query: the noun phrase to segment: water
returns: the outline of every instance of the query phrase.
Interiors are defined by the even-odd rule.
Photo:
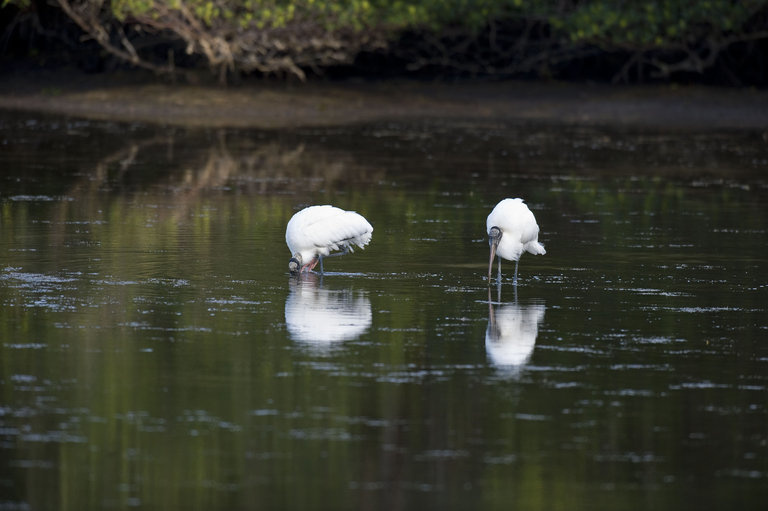
[[[0,509],[570,509],[762,509],[768,497],[768,212],[768,148],[759,132],[621,131],[570,126],[466,123],[455,120],[272,132],[195,130],[3,114],[0,131]],[[375,227],[367,249],[326,261],[324,277],[290,278],[283,230],[290,216],[304,205],[329,202],[364,214]],[[524,196],[539,221],[546,256],[523,255],[517,289],[512,286],[513,264],[504,263],[502,287],[488,286],[485,215],[504,196]]]

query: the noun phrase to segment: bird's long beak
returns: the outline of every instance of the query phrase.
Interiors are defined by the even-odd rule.
[[[489,241],[490,247],[490,255],[488,271],[488,278],[490,282],[492,275],[492,271],[493,263],[495,258],[497,246],[499,241],[497,237],[491,237]]]

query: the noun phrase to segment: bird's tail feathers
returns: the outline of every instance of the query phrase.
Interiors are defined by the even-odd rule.
[[[371,233],[370,231],[363,234],[357,238],[354,242],[358,246],[362,249],[364,249],[367,244],[371,241],[372,235],[372,231]]]
[[[351,253],[354,252],[355,245],[363,250],[370,241],[372,236],[370,231],[359,236],[355,237],[348,238],[332,245],[329,247],[331,251],[340,250],[345,250]]]
[[[526,251],[532,254],[537,255],[545,255],[546,253],[544,246],[537,241],[532,241],[527,243],[525,247]]]

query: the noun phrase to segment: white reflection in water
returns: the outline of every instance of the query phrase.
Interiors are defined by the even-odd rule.
[[[357,338],[370,328],[372,320],[371,304],[367,296],[361,291],[355,292],[351,290],[330,290],[322,287],[322,280],[313,274],[291,279],[290,292],[285,305],[285,320],[290,337],[295,341],[309,343],[320,346]]]
[[[521,305],[516,302],[507,304],[494,303],[489,300],[489,321],[486,333],[486,351],[491,362],[500,369],[516,372],[520,369],[529,361],[535,346],[539,325],[543,320],[546,307],[542,304]]]

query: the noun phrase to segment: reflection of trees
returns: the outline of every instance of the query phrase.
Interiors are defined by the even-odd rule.
[[[343,153],[331,153],[315,146],[311,147],[301,140],[285,142],[255,137],[250,138],[244,133],[233,134],[220,130],[215,132],[169,133],[141,140],[127,139],[122,147],[98,159],[92,170],[81,170],[82,179],[70,187],[69,195],[76,199],[83,195],[106,190],[147,191],[153,190],[159,193],[173,193],[179,203],[187,203],[207,193],[224,190],[231,190],[245,194],[284,193],[300,190],[309,191],[349,184],[375,181],[379,176],[370,169],[361,169],[351,156]]]

